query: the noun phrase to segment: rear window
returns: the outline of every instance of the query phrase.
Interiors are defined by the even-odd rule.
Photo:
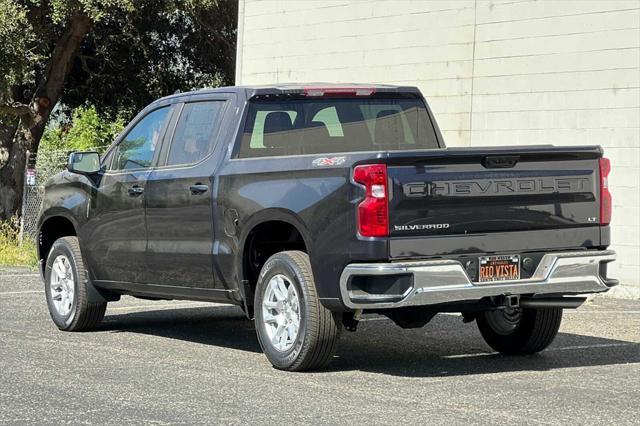
[[[385,151],[419,149],[430,149],[438,147],[434,130],[423,103],[421,99],[404,99],[368,98],[340,99],[313,99],[274,101],[251,101],[238,155],[240,158],[367,151]]]

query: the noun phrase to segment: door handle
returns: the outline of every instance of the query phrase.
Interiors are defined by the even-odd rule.
[[[133,186],[128,189],[128,194],[131,196],[135,197],[143,194],[144,190],[144,188],[140,187],[136,185],[137,186]]]
[[[192,195],[198,195],[206,193],[209,189],[207,185],[201,184],[197,184],[191,185],[189,188]]]

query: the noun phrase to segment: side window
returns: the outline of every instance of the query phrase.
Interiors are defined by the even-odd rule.
[[[126,136],[119,144],[115,151],[115,158],[111,165],[110,170],[125,170],[151,167],[155,151],[159,148],[162,130],[170,109],[169,107],[164,107],[151,112],[146,116],[134,127],[129,132]]]
[[[215,136],[219,128],[225,101],[207,101],[203,102],[186,103],[182,111],[170,146],[166,165],[177,165],[194,163],[199,161],[205,157],[212,151],[215,144]]]

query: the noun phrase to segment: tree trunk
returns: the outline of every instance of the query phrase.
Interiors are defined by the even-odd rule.
[[[65,33],[60,37],[53,51],[45,72],[40,81],[36,90],[32,105],[34,109],[33,116],[28,120],[22,119],[18,125],[18,118],[5,118],[0,128],[0,220],[6,219],[19,213],[22,205],[24,172],[25,168],[25,155],[27,150],[36,153],[50,115],[59,100],[64,88],[64,83],[71,69],[81,43],[93,24],[92,20],[85,13],[78,13],[69,20]],[[3,152],[8,157],[5,164],[3,160]],[[19,118],[20,114],[14,113]]]
[[[34,96],[38,118],[34,127],[30,128],[28,137],[30,137],[33,151],[36,152],[51,112],[58,102],[64,88],[65,80],[70,72],[81,43],[93,24],[92,20],[84,12],[75,15],[70,19],[67,30],[57,42],[43,77],[40,82]]]
[[[26,157],[26,147],[22,144],[14,143],[15,135],[19,125],[19,120],[15,118],[7,118],[2,120],[0,128],[0,220],[5,220],[16,214],[21,207],[22,197],[23,182]]]

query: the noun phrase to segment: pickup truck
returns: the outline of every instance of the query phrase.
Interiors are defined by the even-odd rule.
[[[126,295],[155,300],[180,299],[236,304],[254,321],[259,343],[274,368],[292,371],[319,369],[332,359],[342,329],[355,331],[362,314],[384,315],[403,328],[423,327],[439,312],[460,312],[465,323],[475,321],[488,345],[504,355],[534,354],[546,348],[558,333],[563,309],[579,307],[587,294],[607,291],[618,282],[607,276],[607,264],[616,258],[610,244],[611,195],[607,183],[610,165],[599,146],[510,146],[475,148],[446,148],[432,111],[417,88],[382,85],[323,85],[229,86],[177,94],[157,100],[138,114],[101,158],[96,152],[72,152],[67,169],[47,182],[39,226],[38,249],[51,319],[63,331],[89,330],[99,325],[108,303]]]

